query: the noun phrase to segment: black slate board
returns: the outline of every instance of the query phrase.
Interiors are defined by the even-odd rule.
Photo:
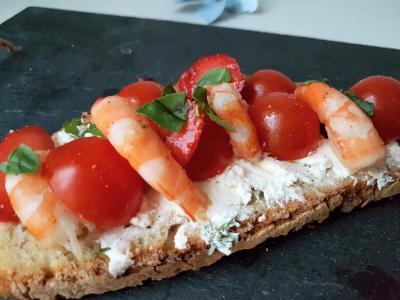
[[[15,56],[0,52],[0,136],[4,136],[10,129],[36,122],[51,131],[58,129],[63,121],[76,116],[89,108],[93,100],[141,77],[151,77],[161,82],[172,82],[195,59],[206,54],[220,52],[229,54],[237,58],[244,72],[250,73],[260,68],[276,68],[286,73],[295,80],[329,78],[334,86],[342,89],[370,74],[386,74],[400,79],[400,51],[295,37],[141,19],[62,11],[31,7],[25,10],[0,26],[0,36],[11,40],[24,50]],[[400,204],[392,200],[370,205],[349,215],[336,214],[321,225],[309,227],[289,236],[268,241],[254,249],[235,254],[197,272],[188,272],[160,282],[149,282],[145,286],[88,298],[105,299],[203,299],[207,298],[224,299],[270,298],[277,299],[400,299]]]

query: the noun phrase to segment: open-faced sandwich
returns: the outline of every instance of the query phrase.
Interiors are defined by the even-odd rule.
[[[43,128],[31,125],[8,133],[0,145],[0,295],[19,298],[53,299],[58,296],[74,298],[142,284],[144,280],[166,278],[186,270],[196,269],[213,263],[223,256],[239,250],[251,248],[268,238],[286,234],[311,222],[324,220],[335,208],[347,212],[355,207],[400,193],[400,82],[387,76],[370,76],[343,92],[319,81],[309,81],[296,84],[282,73],[272,70],[260,70],[245,78],[235,60],[227,55],[218,54],[200,58],[181,76],[177,84],[162,85],[152,81],[137,81],[123,88],[118,95],[97,99],[89,112],[64,124],[62,129],[50,136]]]

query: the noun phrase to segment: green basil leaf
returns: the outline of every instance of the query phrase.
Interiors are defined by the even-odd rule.
[[[216,85],[222,83],[226,83],[231,81],[231,76],[228,70],[224,68],[219,67],[208,70],[199,80],[198,83],[199,86],[214,85]]]
[[[229,124],[229,123],[219,118],[212,109],[209,105],[207,99],[207,93],[205,88],[201,86],[197,86],[194,92],[193,93],[193,98],[196,102],[200,108],[202,108],[207,116],[213,121],[224,128],[229,131],[233,131],[233,129]]]
[[[156,101],[149,102],[143,105],[136,110],[139,113],[144,115],[159,125],[163,128],[167,129],[173,132],[178,132],[182,128],[185,123],[185,121],[179,118],[172,113],[169,109],[159,102],[155,100]]]
[[[186,121],[187,119],[188,112],[188,108],[186,100],[186,96],[185,92],[179,92],[181,93],[176,93],[168,94],[164,96],[157,99],[155,100],[165,106],[172,114],[183,121]]]
[[[207,97],[207,93],[205,88],[201,86],[197,86],[193,93],[192,97],[197,103],[200,107],[204,109],[206,104],[207,106],[208,104]]]
[[[95,136],[102,137],[104,137],[103,133],[98,129],[96,125],[92,123],[93,124],[90,124],[88,128],[82,135],[83,136],[87,133],[91,134]]]
[[[22,143],[19,147],[9,154],[8,161],[0,164],[0,171],[6,174],[14,174],[33,173],[37,173],[40,163],[40,161],[36,155],[31,148],[23,144]]]
[[[69,121],[65,122],[62,126],[65,132],[69,134],[73,135],[77,137],[79,137],[79,131],[77,127],[81,125],[81,121],[80,118],[74,118]]]
[[[375,108],[373,103],[357,98],[357,97],[354,92],[344,92],[345,95],[361,108],[361,109],[367,116],[372,117],[374,113],[374,108]]]
[[[185,92],[170,93],[163,96],[143,105],[136,110],[139,113],[143,114],[163,128],[167,129],[170,131],[176,132],[180,130],[186,122],[188,114],[188,109]]]
[[[174,88],[172,83],[168,83],[170,84],[167,84],[164,88],[162,96],[164,96],[170,94],[176,93],[176,90]]]

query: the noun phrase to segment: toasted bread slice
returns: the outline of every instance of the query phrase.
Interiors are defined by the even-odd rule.
[[[115,278],[108,273],[108,257],[99,251],[99,246],[91,235],[82,241],[84,256],[83,262],[77,262],[71,253],[62,248],[46,248],[40,245],[19,225],[1,225],[0,230],[0,295],[24,299],[30,298],[53,299],[59,296],[70,298],[78,298],[88,294],[96,294],[141,285],[146,279],[157,280],[173,276],[187,270],[195,270],[214,263],[224,255],[217,251],[208,256],[208,246],[200,239],[189,239],[187,248],[183,250],[176,249],[173,244],[173,239],[176,228],[171,227],[155,236],[141,249],[137,247],[131,249],[133,264],[121,275]],[[348,178],[332,186],[322,186],[308,187],[304,201],[289,201],[282,207],[258,209],[235,230],[240,233],[239,242],[232,248],[232,252],[252,248],[269,238],[285,235],[292,231],[301,229],[304,225],[313,222],[323,222],[335,208],[347,213],[357,206],[363,207],[370,202],[380,200],[400,193],[400,171],[397,167],[389,169],[388,173],[394,180],[379,190],[377,183]],[[260,218],[261,213],[266,217]]]

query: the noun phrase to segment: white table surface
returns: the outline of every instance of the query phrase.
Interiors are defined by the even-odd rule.
[[[238,16],[228,16],[218,22],[214,26],[246,29],[267,32],[319,38],[323,39],[400,49],[400,0],[266,0],[260,0],[259,12],[252,14],[245,14]],[[0,24],[25,8],[31,6],[35,6],[64,9],[69,10],[158,19],[203,24],[202,20],[195,14],[193,6],[176,5],[174,0],[29,0],[0,0]]]

